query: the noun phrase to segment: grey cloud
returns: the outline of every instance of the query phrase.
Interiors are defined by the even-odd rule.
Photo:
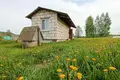
[[[73,0],[69,1],[61,0],[2,0],[0,4],[0,31],[7,31],[5,30],[9,29],[13,32],[18,33],[16,34],[20,33],[21,29],[25,26],[29,26],[31,25],[31,21],[29,19],[25,18],[26,15],[33,11],[36,7],[40,6],[49,8],[61,11],[66,12],[69,14],[73,21],[76,25],[80,25],[84,30],[85,22],[86,18],[90,15],[93,15],[91,16],[95,17],[103,12],[109,12],[110,16],[112,20],[111,31],[111,33],[118,33],[120,30],[119,26],[120,26],[119,20],[120,14],[119,16],[120,10],[119,12],[120,6],[120,1],[118,0],[86,0],[87,1],[82,4],[78,5],[77,1],[80,1],[78,0],[75,1],[77,2],[73,2]],[[82,1],[84,0],[81,0]],[[90,1],[92,2],[89,2]]]

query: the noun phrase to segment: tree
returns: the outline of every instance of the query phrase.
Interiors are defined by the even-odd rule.
[[[82,30],[80,26],[77,26],[75,33],[75,35],[78,39],[80,37],[83,31]]]
[[[85,31],[86,33],[86,37],[95,37],[96,30],[94,25],[93,18],[92,16],[89,16],[86,21]]]
[[[104,16],[104,13],[102,13],[100,17],[98,15],[96,18],[95,23],[96,31],[96,35],[101,36],[108,36],[109,34],[110,27],[111,23],[110,16],[109,18],[108,11]]]
[[[104,13],[102,13],[99,20],[98,25],[99,28],[98,29],[99,36],[104,36],[105,29],[104,28],[104,23],[105,25],[104,20],[105,16]]]
[[[11,36],[11,31],[9,30],[7,30],[6,34],[9,36]]]
[[[100,30],[99,25],[99,19],[100,21],[99,15],[98,15],[95,20],[95,22],[96,34],[95,32],[96,36],[99,36],[99,28]]]
[[[104,36],[108,36],[110,32],[109,33],[111,22],[111,20],[109,16],[108,12],[107,12],[104,19],[105,25],[104,23],[105,31]]]

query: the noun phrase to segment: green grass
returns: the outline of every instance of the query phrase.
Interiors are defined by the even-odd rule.
[[[0,80],[4,79],[9,80],[18,80],[16,79],[20,76],[24,76],[24,80],[60,80],[59,76],[60,74],[61,73],[57,72],[57,69],[62,69],[62,73],[65,74],[65,78],[61,80],[77,80],[77,74],[78,72],[82,73],[82,80],[120,80],[120,39],[104,38],[85,38],[83,39],[75,39],[71,41],[69,41],[54,43],[42,44],[41,46],[32,48],[24,49],[21,48],[21,44],[13,41],[1,41],[0,44]],[[78,68],[78,70],[76,71],[70,69],[69,66],[72,65]],[[116,68],[116,70],[110,70],[109,67],[112,66]],[[73,60],[74,58],[78,60],[76,62],[72,62],[72,58]],[[108,72],[104,72],[103,70],[108,68]],[[70,61],[66,61],[66,58],[70,58]],[[97,61],[93,61],[92,58],[95,58],[96,60]],[[56,56],[60,57],[58,58],[60,59],[56,59]],[[88,59],[86,59],[86,56],[88,56]],[[68,74],[70,75],[68,78]]]

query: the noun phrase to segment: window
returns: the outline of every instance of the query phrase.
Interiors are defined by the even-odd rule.
[[[42,30],[48,30],[49,28],[48,23],[49,25],[49,19],[44,19],[43,18],[42,23],[41,27],[42,25]]]

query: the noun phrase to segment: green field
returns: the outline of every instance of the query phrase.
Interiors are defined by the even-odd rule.
[[[54,43],[45,43],[38,47],[30,48],[26,49],[22,49],[21,47],[21,43],[17,43],[13,41],[0,41],[0,80],[22,80],[22,79],[19,78],[24,78],[23,80],[120,80],[120,39],[104,38],[83,38],[79,39],[75,39],[71,41],[60,42]]]

